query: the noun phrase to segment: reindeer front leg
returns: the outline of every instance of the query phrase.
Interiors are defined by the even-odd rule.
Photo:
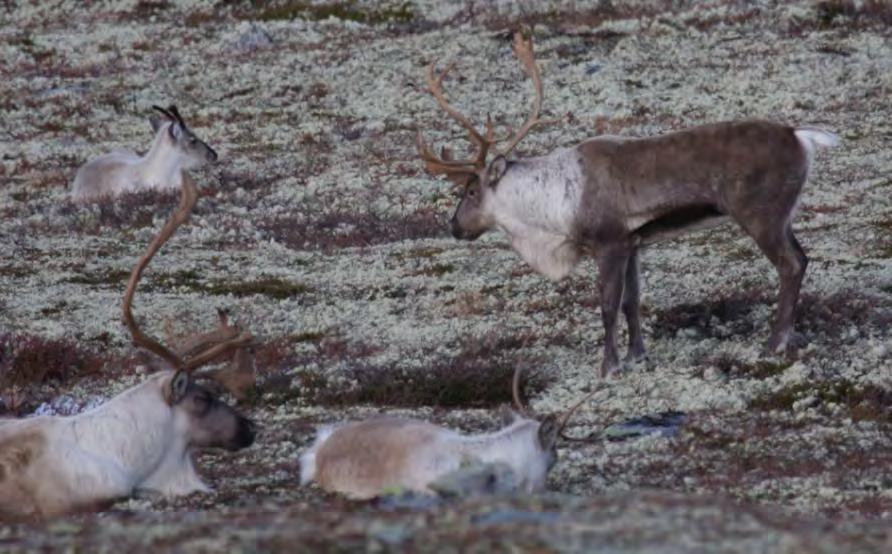
[[[635,362],[643,359],[646,355],[646,350],[643,341],[639,317],[640,311],[640,289],[639,266],[639,249],[635,248],[628,259],[625,278],[625,287],[623,293],[622,310],[627,322],[629,336],[627,357],[624,359],[629,362]]]
[[[619,370],[620,366],[616,338],[617,317],[623,297],[624,285],[627,266],[631,253],[629,249],[615,246],[597,250],[596,259],[599,271],[599,286],[601,307],[604,330],[604,354],[601,369],[601,377],[605,378],[610,374]]]

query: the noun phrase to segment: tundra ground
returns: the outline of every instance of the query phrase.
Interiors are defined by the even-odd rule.
[[[66,190],[80,163],[116,148],[144,151],[151,139],[150,105],[176,103],[192,128],[222,155],[219,164],[195,174],[203,194],[193,217],[151,264],[134,307],[149,330],[161,336],[167,319],[180,331],[212,327],[217,307],[226,308],[264,342],[258,349],[259,393],[243,407],[263,429],[257,445],[240,453],[201,454],[198,467],[217,492],[172,500],[129,500],[99,515],[80,515],[44,524],[0,526],[3,551],[72,547],[94,550],[181,546],[183,551],[330,548],[509,550],[515,547],[572,550],[790,552],[880,551],[892,545],[892,120],[892,11],[883,1],[852,1],[444,2],[143,0],[110,4],[7,2],[0,9],[0,337],[0,414],[80,411],[143,378],[118,312],[128,271],[176,204],[175,195],[139,194],[86,207],[69,202]],[[424,92],[424,67],[433,60],[459,61],[446,93],[480,122],[490,113],[498,126],[519,126],[533,93],[510,53],[509,31],[520,22],[535,23],[536,50],[545,86],[545,115],[562,121],[536,131],[519,146],[520,154],[538,154],[597,134],[650,135],[723,119],[758,118],[825,127],[841,134],[841,147],[819,151],[793,226],[810,257],[797,324],[804,345],[787,359],[761,355],[778,287],[774,270],[750,240],[730,225],[654,246],[643,254],[643,324],[650,358],[615,379],[598,382],[602,332],[592,261],[557,285],[530,271],[496,232],[468,245],[449,237],[447,221],[456,200],[449,186],[423,174],[413,143],[418,126],[435,142],[462,149],[464,138]],[[384,412],[423,417],[469,431],[495,427],[491,408],[509,399],[510,374],[520,365],[530,377],[525,393],[537,413],[556,412],[595,386],[602,388],[573,421],[577,436],[638,415],[672,409],[690,414],[678,437],[563,446],[545,497],[461,501],[418,510],[344,501],[298,485],[297,453],[311,441],[314,424]]]

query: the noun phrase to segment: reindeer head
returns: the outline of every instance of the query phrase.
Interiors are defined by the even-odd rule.
[[[175,105],[171,105],[166,109],[156,106],[152,107],[163,115],[150,117],[150,123],[153,130],[157,133],[166,127],[166,134],[165,138],[179,155],[181,159],[182,167],[186,169],[198,168],[207,163],[215,162],[218,157],[216,152],[194,134],[186,125]]]
[[[175,413],[175,424],[187,439],[189,446],[200,447],[217,447],[229,450],[236,450],[250,446],[254,440],[256,431],[254,423],[220,400],[207,389],[197,383],[191,375],[183,370],[171,374],[171,378],[165,384],[163,390],[165,399]]]
[[[480,134],[470,120],[446,101],[441,83],[455,64],[450,64],[436,77],[433,63],[427,67],[427,85],[438,104],[450,117],[464,127],[476,149],[475,155],[469,159],[457,160],[453,159],[448,149],[443,148],[440,157],[426,144],[419,129],[417,136],[419,153],[429,173],[445,175],[463,191],[461,200],[451,220],[452,233],[455,238],[473,241],[496,224],[493,214],[493,192],[512,164],[506,157],[533,127],[543,122],[539,117],[543,95],[541,79],[534,58],[532,38],[529,29],[514,34],[513,50],[535,87],[536,94],[531,113],[521,129],[510,138],[497,140],[491,119],[487,118],[485,135]],[[508,145],[501,150],[492,147],[503,140],[509,140]],[[496,151],[496,156],[487,164],[487,156],[491,148]]]
[[[559,438],[571,439],[562,433],[564,429],[577,409],[595,393],[598,389],[593,390],[561,414],[550,414],[539,418],[527,407],[522,404],[520,397],[520,368],[514,372],[512,387],[512,393],[514,409],[507,408],[503,410],[502,415],[503,422],[507,425],[522,423],[528,423],[535,426],[535,436],[534,447],[536,451],[534,456],[525,458],[523,467],[513,468],[515,472],[528,489],[532,491],[544,489],[547,475],[557,460],[557,443]]]
[[[188,218],[198,198],[198,192],[193,179],[183,172],[183,178],[180,205],[152,242],[133,268],[123,300],[123,319],[135,344],[158,356],[174,371],[163,392],[166,403],[175,410],[180,430],[193,446],[206,447],[221,447],[233,450],[248,446],[254,441],[255,427],[253,423],[216,398],[205,388],[196,383],[191,373],[201,366],[225,356],[251,347],[254,339],[250,333],[230,324],[225,311],[218,312],[219,326],[217,330],[199,335],[182,346],[179,352],[164,345],[141,330],[132,312],[132,303],[138,283],[147,265],[162,246]]]

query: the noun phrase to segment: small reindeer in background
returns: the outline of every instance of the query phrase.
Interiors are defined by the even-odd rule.
[[[133,269],[123,301],[124,320],[135,344],[161,357],[171,368],[154,374],[143,382],[118,395],[95,409],[70,417],[52,416],[0,421],[0,518],[46,517],[78,510],[94,509],[142,491],[171,496],[209,490],[194,469],[191,452],[199,448],[222,448],[236,450],[252,445],[256,429],[252,422],[218,399],[196,382],[191,373],[201,366],[251,345],[251,333],[233,330],[225,320],[219,329],[201,336],[183,356],[166,347],[140,329],[132,313],[132,300],[143,271],[153,256],[187,218],[198,196],[194,183],[187,175],[184,179],[180,206]]]
[[[369,499],[393,488],[401,488],[424,493],[431,493],[430,485],[469,462],[502,463],[511,468],[519,488],[527,493],[544,490],[547,474],[556,461],[556,442],[573,413],[596,391],[590,393],[559,417],[552,415],[539,420],[529,416],[519,399],[519,372],[515,371],[512,390],[516,409],[506,426],[496,432],[467,435],[425,421],[387,416],[319,428],[314,444],[300,456],[301,485],[315,481],[323,490],[339,493],[353,499]]]
[[[174,104],[165,109],[158,106],[152,106],[162,115],[149,118],[155,136],[149,151],[143,157],[128,151],[116,151],[99,157],[88,162],[79,169],[71,186],[72,198],[79,201],[91,201],[107,196],[115,196],[125,193],[152,189],[163,190],[175,190],[181,186],[183,170],[198,168],[217,159],[217,153],[194,134],[186,125]]]
[[[835,135],[817,128],[788,126],[764,121],[736,121],[706,125],[650,138],[600,136],[537,158],[508,159],[509,152],[538,124],[544,89],[534,57],[531,35],[527,32],[514,34],[514,51],[535,86],[535,98],[529,118],[503,149],[497,150],[492,121],[487,121],[485,135],[445,99],[442,84],[452,65],[436,76],[433,63],[427,70],[427,85],[440,107],[466,130],[477,151],[470,159],[453,160],[446,149],[438,157],[418,133],[418,150],[429,174],[444,175],[465,191],[450,223],[455,238],[472,241],[492,228],[507,232],[513,248],[537,271],[556,281],[571,273],[583,255],[592,255],[597,263],[601,310],[605,334],[601,377],[621,369],[617,346],[617,316],[621,308],[629,327],[628,361],[646,357],[639,319],[639,250],[646,245],[732,220],[751,237],[777,270],[780,286],[777,314],[767,346],[771,352],[785,351],[793,329],[795,310],[808,259],[792,231],[791,220],[818,146],[833,146],[839,141]],[[495,151],[495,156],[487,163],[488,152]]]

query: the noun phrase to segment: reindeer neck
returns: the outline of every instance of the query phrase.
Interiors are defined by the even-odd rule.
[[[154,185],[163,184],[168,184],[176,181],[182,168],[181,157],[175,146],[170,141],[168,135],[168,128],[171,123],[165,123],[156,134],[149,151],[142,158],[140,162],[142,176]]]
[[[493,459],[503,453],[508,449],[521,448],[527,444],[529,433],[535,432],[536,421],[528,420],[520,420],[496,432],[473,435],[459,435],[457,439],[459,448],[463,453],[483,459]]]
[[[512,236],[540,232],[556,235],[571,235],[582,193],[583,176],[577,150],[573,149],[560,149],[547,156],[523,159],[511,163],[506,173],[496,187],[492,203],[492,209],[498,226]]]
[[[498,227],[508,234],[513,248],[533,269],[553,280],[559,280],[571,272],[576,266],[580,258],[580,251],[576,243],[574,229],[577,223],[583,184],[583,177],[578,152],[574,149],[561,149],[547,156],[522,160],[513,163],[497,186],[491,201],[491,211]]]
[[[79,415],[69,418],[71,437],[80,449],[93,453],[99,458],[114,461],[138,482],[151,474],[171,451],[186,451],[186,445],[176,439],[174,428],[174,415],[162,397],[159,381],[163,374],[157,374],[144,382],[122,393],[99,407]]]

